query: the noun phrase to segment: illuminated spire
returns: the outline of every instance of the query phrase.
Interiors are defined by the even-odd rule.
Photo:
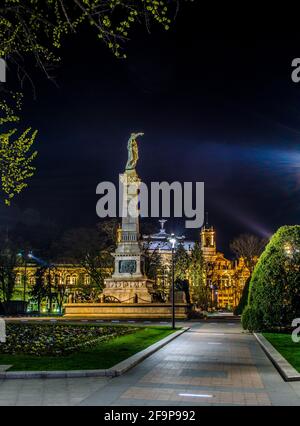
[[[161,234],[165,234],[166,232],[165,228],[164,227],[164,226],[167,221],[166,219],[160,219],[159,221],[161,226],[160,231],[159,233]]]

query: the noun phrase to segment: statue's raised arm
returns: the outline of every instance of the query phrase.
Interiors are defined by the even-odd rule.
[[[132,133],[128,141],[127,147],[128,151],[128,160],[126,166],[126,170],[130,170],[135,169],[139,157],[138,154],[138,149],[137,138],[144,135],[145,134],[140,132],[138,133]]]

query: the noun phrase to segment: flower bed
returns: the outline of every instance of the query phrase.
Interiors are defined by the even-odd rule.
[[[102,340],[108,340],[114,337],[132,333],[136,331],[137,328],[121,326],[116,327],[108,326],[60,325],[38,324],[7,324],[6,331],[7,336],[6,343],[0,343],[0,354],[7,354],[11,355],[22,354],[27,354],[39,356],[52,356],[68,354],[72,353],[82,346],[88,346],[92,347]]]

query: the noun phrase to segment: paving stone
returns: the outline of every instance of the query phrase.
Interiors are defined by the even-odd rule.
[[[228,406],[255,405],[259,406],[270,405],[300,405],[300,383],[288,383],[283,380],[252,335],[243,333],[239,324],[229,325],[225,323],[217,323],[213,326],[208,323],[193,323],[191,330],[185,333],[120,377],[111,378],[105,377],[95,377],[23,380],[0,380],[0,406],[25,404],[29,405],[94,405],[114,406],[123,405],[164,405],[181,406],[192,405],[196,406],[213,405]],[[221,345],[208,345],[209,341],[221,343]]]

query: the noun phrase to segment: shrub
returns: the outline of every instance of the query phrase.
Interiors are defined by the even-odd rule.
[[[263,325],[263,315],[261,311],[257,309],[253,309],[251,306],[247,305],[243,311],[241,321],[242,321],[242,325],[244,329],[250,331],[250,332],[259,331],[263,330],[264,326]]]
[[[276,327],[283,327],[291,324],[292,319],[300,316],[300,226],[285,226],[280,228],[273,236],[259,260],[254,270],[250,283],[248,303],[249,307],[243,316],[242,322],[246,329],[257,330],[270,330]]]
[[[248,301],[249,292],[250,278],[246,280],[246,282],[242,292],[242,295],[240,299],[239,303],[234,310],[234,315],[242,315],[242,314],[244,310],[247,305]]]

